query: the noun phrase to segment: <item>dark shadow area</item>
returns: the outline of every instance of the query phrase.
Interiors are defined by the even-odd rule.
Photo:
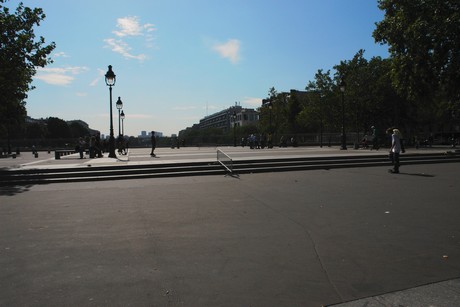
[[[239,174],[235,173],[228,173],[224,176],[227,177],[232,177],[230,178],[240,179],[240,178]]]
[[[14,195],[26,192],[28,192],[32,186],[33,185],[14,185],[8,186],[10,185],[3,185],[5,186],[0,185],[0,196],[14,196]]]
[[[428,174],[422,173],[407,173],[401,172],[398,174],[403,175],[413,176],[424,177],[435,177],[435,175]]]

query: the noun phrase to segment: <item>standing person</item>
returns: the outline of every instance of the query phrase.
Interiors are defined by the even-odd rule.
[[[83,138],[84,137],[80,137],[78,142],[78,146],[77,144],[79,151],[80,159],[83,159],[84,157],[83,155],[85,150],[86,144]]]
[[[89,149],[90,157],[91,159],[95,158],[95,147],[96,139],[94,135],[90,137],[89,142]]]
[[[393,129],[393,133],[391,137],[392,141],[390,151],[390,157],[392,161],[393,165],[393,169],[390,169],[389,172],[394,173],[399,173],[400,162],[399,157],[400,159],[401,145],[400,136],[401,134],[398,129]]]
[[[156,149],[156,144],[155,131],[151,131],[151,151],[150,155],[153,157],[157,157],[156,156],[154,153],[155,147]]]
[[[372,131],[372,145],[373,143],[371,150],[375,149],[376,150],[380,149],[379,148],[379,137],[377,128],[374,126],[371,127]]]
[[[98,158],[102,158],[103,157],[101,145],[100,135],[98,132],[95,137],[95,154]]]

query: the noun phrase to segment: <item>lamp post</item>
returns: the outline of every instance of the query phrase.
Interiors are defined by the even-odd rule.
[[[124,133],[124,123],[125,115],[123,110],[122,109],[120,117],[122,122],[122,128],[121,132],[122,130],[121,134],[123,137]]]
[[[119,117],[118,115],[119,131],[119,135],[122,135],[121,129],[121,125],[120,118],[121,120],[120,112],[123,107],[123,102],[122,102],[120,97],[118,97],[118,99],[116,103],[116,108],[118,109],[118,113]]]
[[[235,110],[233,113],[233,127],[234,143],[234,147],[236,147],[236,120],[237,116]]]
[[[116,81],[116,76],[112,70],[112,66],[110,65],[109,64],[107,73],[105,75],[105,81],[107,86],[109,86],[110,100],[110,127],[109,148],[109,157],[112,158],[116,158],[115,149],[115,144],[113,127],[113,123],[112,102],[112,86],[114,86]]]
[[[346,142],[345,123],[345,113],[344,98],[344,94],[346,86],[346,84],[342,78],[341,81],[339,85],[342,97],[342,125],[341,148],[339,149],[343,150],[347,150]]]

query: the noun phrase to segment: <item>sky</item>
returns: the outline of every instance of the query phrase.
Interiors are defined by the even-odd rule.
[[[44,68],[38,69],[32,84],[37,88],[29,92],[26,106],[28,115],[34,118],[57,117],[66,120],[81,119],[103,134],[108,135],[110,126],[110,108],[109,89],[105,82],[104,75],[112,64],[117,83],[112,87],[114,134],[118,134],[118,111],[115,107],[116,100],[121,97],[125,115],[124,134],[137,137],[142,131],[159,131],[168,136],[199,122],[201,118],[239,103],[243,108],[258,108],[272,86],[280,93],[292,89],[303,90],[319,69],[327,70],[344,60],[351,60],[360,49],[364,49],[366,59],[375,56],[388,57],[387,47],[375,43],[372,34],[376,23],[383,19],[383,12],[378,9],[376,0],[108,0],[22,0],[25,6],[43,8],[46,18],[35,31],[37,36],[44,36],[46,43],[55,42],[56,48],[51,55],[54,62]],[[11,0],[5,5],[16,8],[18,1]]]

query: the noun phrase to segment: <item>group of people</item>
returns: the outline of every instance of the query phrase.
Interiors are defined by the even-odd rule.
[[[84,154],[88,149],[90,158],[103,158],[103,153],[108,151],[108,144],[107,140],[101,140],[100,135],[96,134],[91,136],[84,137],[80,137],[77,142],[75,149],[80,154],[80,159],[84,159]],[[119,154],[127,154],[128,145],[124,137],[121,134],[116,141],[116,146]]]
[[[264,149],[265,147],[270,148],[274,147],[273,146],[272,138],[272,134],[270,133],[266,135],[264,134],[258,134],[260,135],[255,134],[251,134],[246,138],[242,138],[241,142],[241,146],[244,147],[248,145],[249,145],[251,149]]]
[[[84,137],[80,137],[75,148],[78,153],[79,151],[80,159],[84,159],[84,153],[88,147],[89,151],[90,158],[102,158],[107,145],[105,140],[101,141],[99,134],[95,135],[89,136],[85,138]]]

